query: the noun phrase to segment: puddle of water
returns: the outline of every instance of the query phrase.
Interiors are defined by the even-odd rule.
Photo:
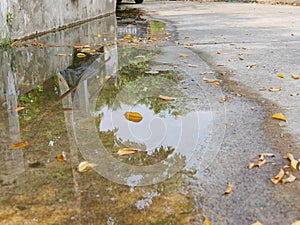
[[[191,196],[188,177],[194,176],[187,170],[183,169],[193,155],[193,149],[206,140],[211,129],[211,114],[207,111],[197,111],[197,99],[189,98],[178,82],[181,78],[172,71],[149,72],[153,65],[150,60],[160,54],[159,48],[150,48],[144,40],[152,39],[156,35],[165,37],[165,25],[156,21],[147,21],[141,26],[142,22],[135,20],[135,25],[126,24],[126,28],[117,33],[114,26],[116,18],[111,18],[107,21],[96,21],[65,31],[47,35],[38,39],[43,46],[24,45],[2,55],[2,77],[0,81],[1,116],[0,193],[0,221],[4,224],[189,224],[199,220],[199,210]],[[85,160],[98,162],[94,170],[82,174],[77,171],[78,164]],[[135,111],[142,113],[143,119],[139,124],[124,119],[124,112]],[[122,147],[140,148],[140,152],[131,156],[119,157],[116,152]],[[8,150],[9,146],[20,141],[29,141],[29,146],[20,149]],[[165,102],[157,98],[157,94],[173,96],[177,98],[175,102]],[[116,36],[136,36],[142,40],[122,40],[116,45]],[[60,162],[55,158],[63,152],[67,155],[67,162]],[[86,48],[94,49],[96,54],[84,52]],[[86,54],[83,58],[78,57],[77,53]],[[103,147],[95,148],[100,141]],[[144,183],[151,184],[147,186],[138,186]],[[140,43],[144,43],[148,48],[143,47]],[[126,29],[135,26],[135,30]],[[120,29],[125,24],[119,24]]]

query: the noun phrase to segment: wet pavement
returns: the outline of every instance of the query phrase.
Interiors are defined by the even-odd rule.
[[[184,15],[186,9],[195,11],[198,3],[176,3],[177,13],[183,15],[181,23],[168,4],[144,3],[143,5],[123,4],[118,7],[117,15],[93,21],[65,30],[21,42],[16,42],[13,47],[1,52],[1,70],[0,91],[1,107],[0,224],[177,224],[202,224],[204,216],[215,224],[251,224],[258,220],[265,224],[289,224],[299,218],[299,182],[274,185],[270,180],[285,162],[281,156],[291,148],[283,149],[290,140],[286,134],[278,143],[268,134],[280,135],[281,130],[276,122],[266,126],[273,102],[248,94],[247,89],[224,76],[233,72],[224,65],[224,60],[213,64],[199,46],[207,50],[206,45],[197,44]],[[261,152],[273,153],[277,156],[261,168],[247,169],[248,162],[255,160]],[[233,192],[223,196],[227,181],[233,183]],[[152,11],[151,16],[145,11],[132,9],[136,7]],[[204,10],[209,10],[209,4],[205,4]],[[153,11],[163,12],[154,16]],[[223,51],[216,55],[223,56]]]

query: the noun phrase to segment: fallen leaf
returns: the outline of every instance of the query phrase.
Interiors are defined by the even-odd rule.
[[[259,154],[259,159],[264,159],[264,157],[275,157],[275,154],[271,153],[263,153]]]
[[[219,83],[222,81],[218,79],[213,79],[203,78],[203,80],[207,83],[217,83],[215,82]]]
[[[22,142],[20,142],[10,145],[8,149],[10,150],[22,148],[27,146],[30,144],[26,141]]]
[[[86,172],[90,170],[97,165],[97,164],[86,162],[88,161],[84,161],[80,163],[77,168],[80,173]]]
[[[223,195],[229,194],[233,191],[233,187],[232,183],[228,182],[227,181],[227,186],[224,192],[223,191]]]
[[[75,55],[79,58],[83,58],[87,56],[86,54],[82,53],[78,53]]]
[[[271,92],[277,92],[282,90],[282,87],[281,86],[276,88],[270,87],[268,90]]]
[[[172,97],[160,95],[157,97],[165,101],[173,101],[177,99],[174,97]]]
[[[280,171],[276,176],[271,179],[271,181],[275,184],[276,184],[283,178],[284,174],[284,171],[281,167]]]
[[[294,222],[290,225],[300,225],[300,220]]]
[[[296,75],[292,73],[291,76],[293,79],[299,79],[300,77],[300,75]]]
[[[257,165],[259,168],[268,162],[264,159],[259,159]]]
[[[71,54],[59,53],[57,54],[54,55],[56,56],[71,56]]]
[[[187,57],[189,55],[181,53],[180,52],[179,57]]]
[[[125,35],[123,38],[127,40],[131,40],[131,36],[129,35]]]
[[[216,72],[210,71],[204,71],[206,72],[201,72],[200,75],[209,74],[214,74]]]
[[[260,89],[259,87],[259,91],[266,91],[268,89],[265,87],[261,87]]]
[[[299,164],[298,159],[297,161],[291,153],[288,153],[283,157],[289,159],[290,161],[290,167],[292,171],[297,171],[299,169],[298,166],[298,162]]]
[[[66,162],[67,160],[66,154],[67,153],[63,152],[62,153],[56,156],[56,160],[60,162]]]
[[[198,65],[188,64],[188,67],[196,68],[197,66]]]
[[[291,93],[290,96],[298,96],[300,94],[298,93]]]
[[[24,107],[17,107],[16,110],[16,112],[18,112],[26,108]]]
[[[274,114],[273,113],[272,118],[279,120],[286,121],[286,120],[285,116],[281,113],[276,113],[278,114]]]
[[[278,72],[277,77],[284,78],[285,78],[285,75],[281,73],[279,73]]]
[[[184,46],[188,47],[193,46],[193,45],[189,43],[185,43],[187,44],[184,44]]]
[[[291,183],[295,181],[296,179],[296,177],[294,175],[290,174],[289,175],[287,178],[284,178],[280,181],[284,184],[287,183]]]
[[[246,167],[249,169],[251,169],[257,166],[257,164],[252,162],[249,162],[248,166]]]
[[[222,98],[218,101],[221,103],[223,103],[229,100],[230,98],[230,96],[227,96]]]
[[[117,153],[119,156],[131,155],[136,153],[140,150],[129,148],[121,148],[123,149],[119,149]]]
[[[264,225],[258,221],[252,224],[250,225]]]
[[[217,54],[222,54],[222,52],[221,51],[217,51]]]
[[[207,217],[203,215],[202,217],[203,221],[202,225],[213,225],[213,223],[206,218]]]
[[[140,122],[143,118],[141,114],[137,112],[126,112],[124,115],[127,120],[134,122]]]

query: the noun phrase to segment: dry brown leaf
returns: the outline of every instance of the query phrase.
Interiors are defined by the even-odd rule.
[[[119,156],[123,156],[130,155],[137,153],[139,151],[138,149],[126,148],[121,148],[123,149],[119,149],[117,153]]]
[[[217,51],[217,54],[222,54],[222,52],[221,51]]]
[[[26,141],[22,142],[20,142],[10,145],[8,149],[10,150],[22,148],[27,146],[30,144]]]
[[[276,88],[270,87],[268,90],[271,92],[277,92],[282,90],[282,87],[281,86]]]
[[[227,182],[227,186],[224,192],[223,191],[223,195],[230,194],[233,190],[233,184],[229,182]]]
[[[86,162],[88,161],[84,161],[80,163],[77,168],[80,173],[86,172],[94,168],[97,164]]]
[[[256,66],[256,64],[250,64],[246,66],[249,70],[250,69]]]
[[[291,76],[293,79],[299,79],[300,77],[300,75],[296,75],[292,73]]]
[[[270,180],[275,184],[276,184],[283,178],[284,174],[285,174],[283,169],[281,168],[279,173],[274,177]]]
[[[174,97],[172,97],[160,95],[157,97],[165,101],[173,101],[177,99]]]
[[[56,160],[60,162],[66,162],[67,160],[66,154],[67,153],[63,152],[62,153],[56,156]]]
[[[141,114],[137,112],[126,112],[124,115],[127,120],[134,122],[136,122],[136,123],[141,121],[143,118]]]
[[[286,121],[286,117],[281,113],[276,113],[278,114],[274,114],[273,113],[272,118],[279,120]]]
[[[292,171],[296,171],[299,170],[298,165],[299,162],[294,157],[291,153],[287,153],[284,157],[290,160],[290,167]]]
[[[243,59],[245,58],[239,57],[237,58],[241,61],[245,60]]]
[[[188,57],[188,55],[183,53],[179,53],[179,57],[184,57],[182,58]]]
[[[296,179],[296,177],[294,175],[290,174],[289,175],[287,178],[284,178],[280,181],[284,184],[287,183],[291,183],[295,181]]]
[[[26,108],[24,107],[17,107],[16,109],[16,113],[17,112],[21,111]]]
[[[266,91],[268,89],[265,87],[261,87],[260,89],[259,87],[259,91]]]

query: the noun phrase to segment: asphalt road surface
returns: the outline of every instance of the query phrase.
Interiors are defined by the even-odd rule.
[[[195,95],[204,91],[214,113],[215,125],[213,136],[216,138],[215,145],[211,145],[209,150],[196,157],[199,163],[196,182],[197,186],[196,196],[199,207],[203,209],[203,214],[215,224],[251,224],[259,220],[262,224],[291,224],[300,219],[300,171],[289,171],[290,160],[284,158],[286,153],[292,153],[297,161],[300,157],[300,125],[299,121],[300,109],[300,79],[291,78],[291,73],[299,77],[300,71],[300,7],[284,5],[273,5],[229,3],[167,2],[145,2],[140,5],[130,5],[146,11],[149,18],[165,22],[176,37],[173,45],[164,47],[164,55],[158,61],[170,65],[176,65],[191,76],[186,87],[192,89]],[[291,183],[281,183],[275,184],[270,181],[286,165],[285,171],[294,175],[297,179]],[[272,153],[276,157],[265,157],[267,163],[259,168],[247,169],[249,162],[258,163],[258,155],[262,153]],[[205,79],[222,79],[221,87],[215,87],[210,83],[206,83]],[[227,182],[232,182],[233,190],[228,196],[223,194]],[[286,117],[286,121],[275,120],[271,116],[276,113],[282,113]],[[187,57],[183,59],[178,55],[185,53]],[[285,175],[285,179],[290,176]]]

